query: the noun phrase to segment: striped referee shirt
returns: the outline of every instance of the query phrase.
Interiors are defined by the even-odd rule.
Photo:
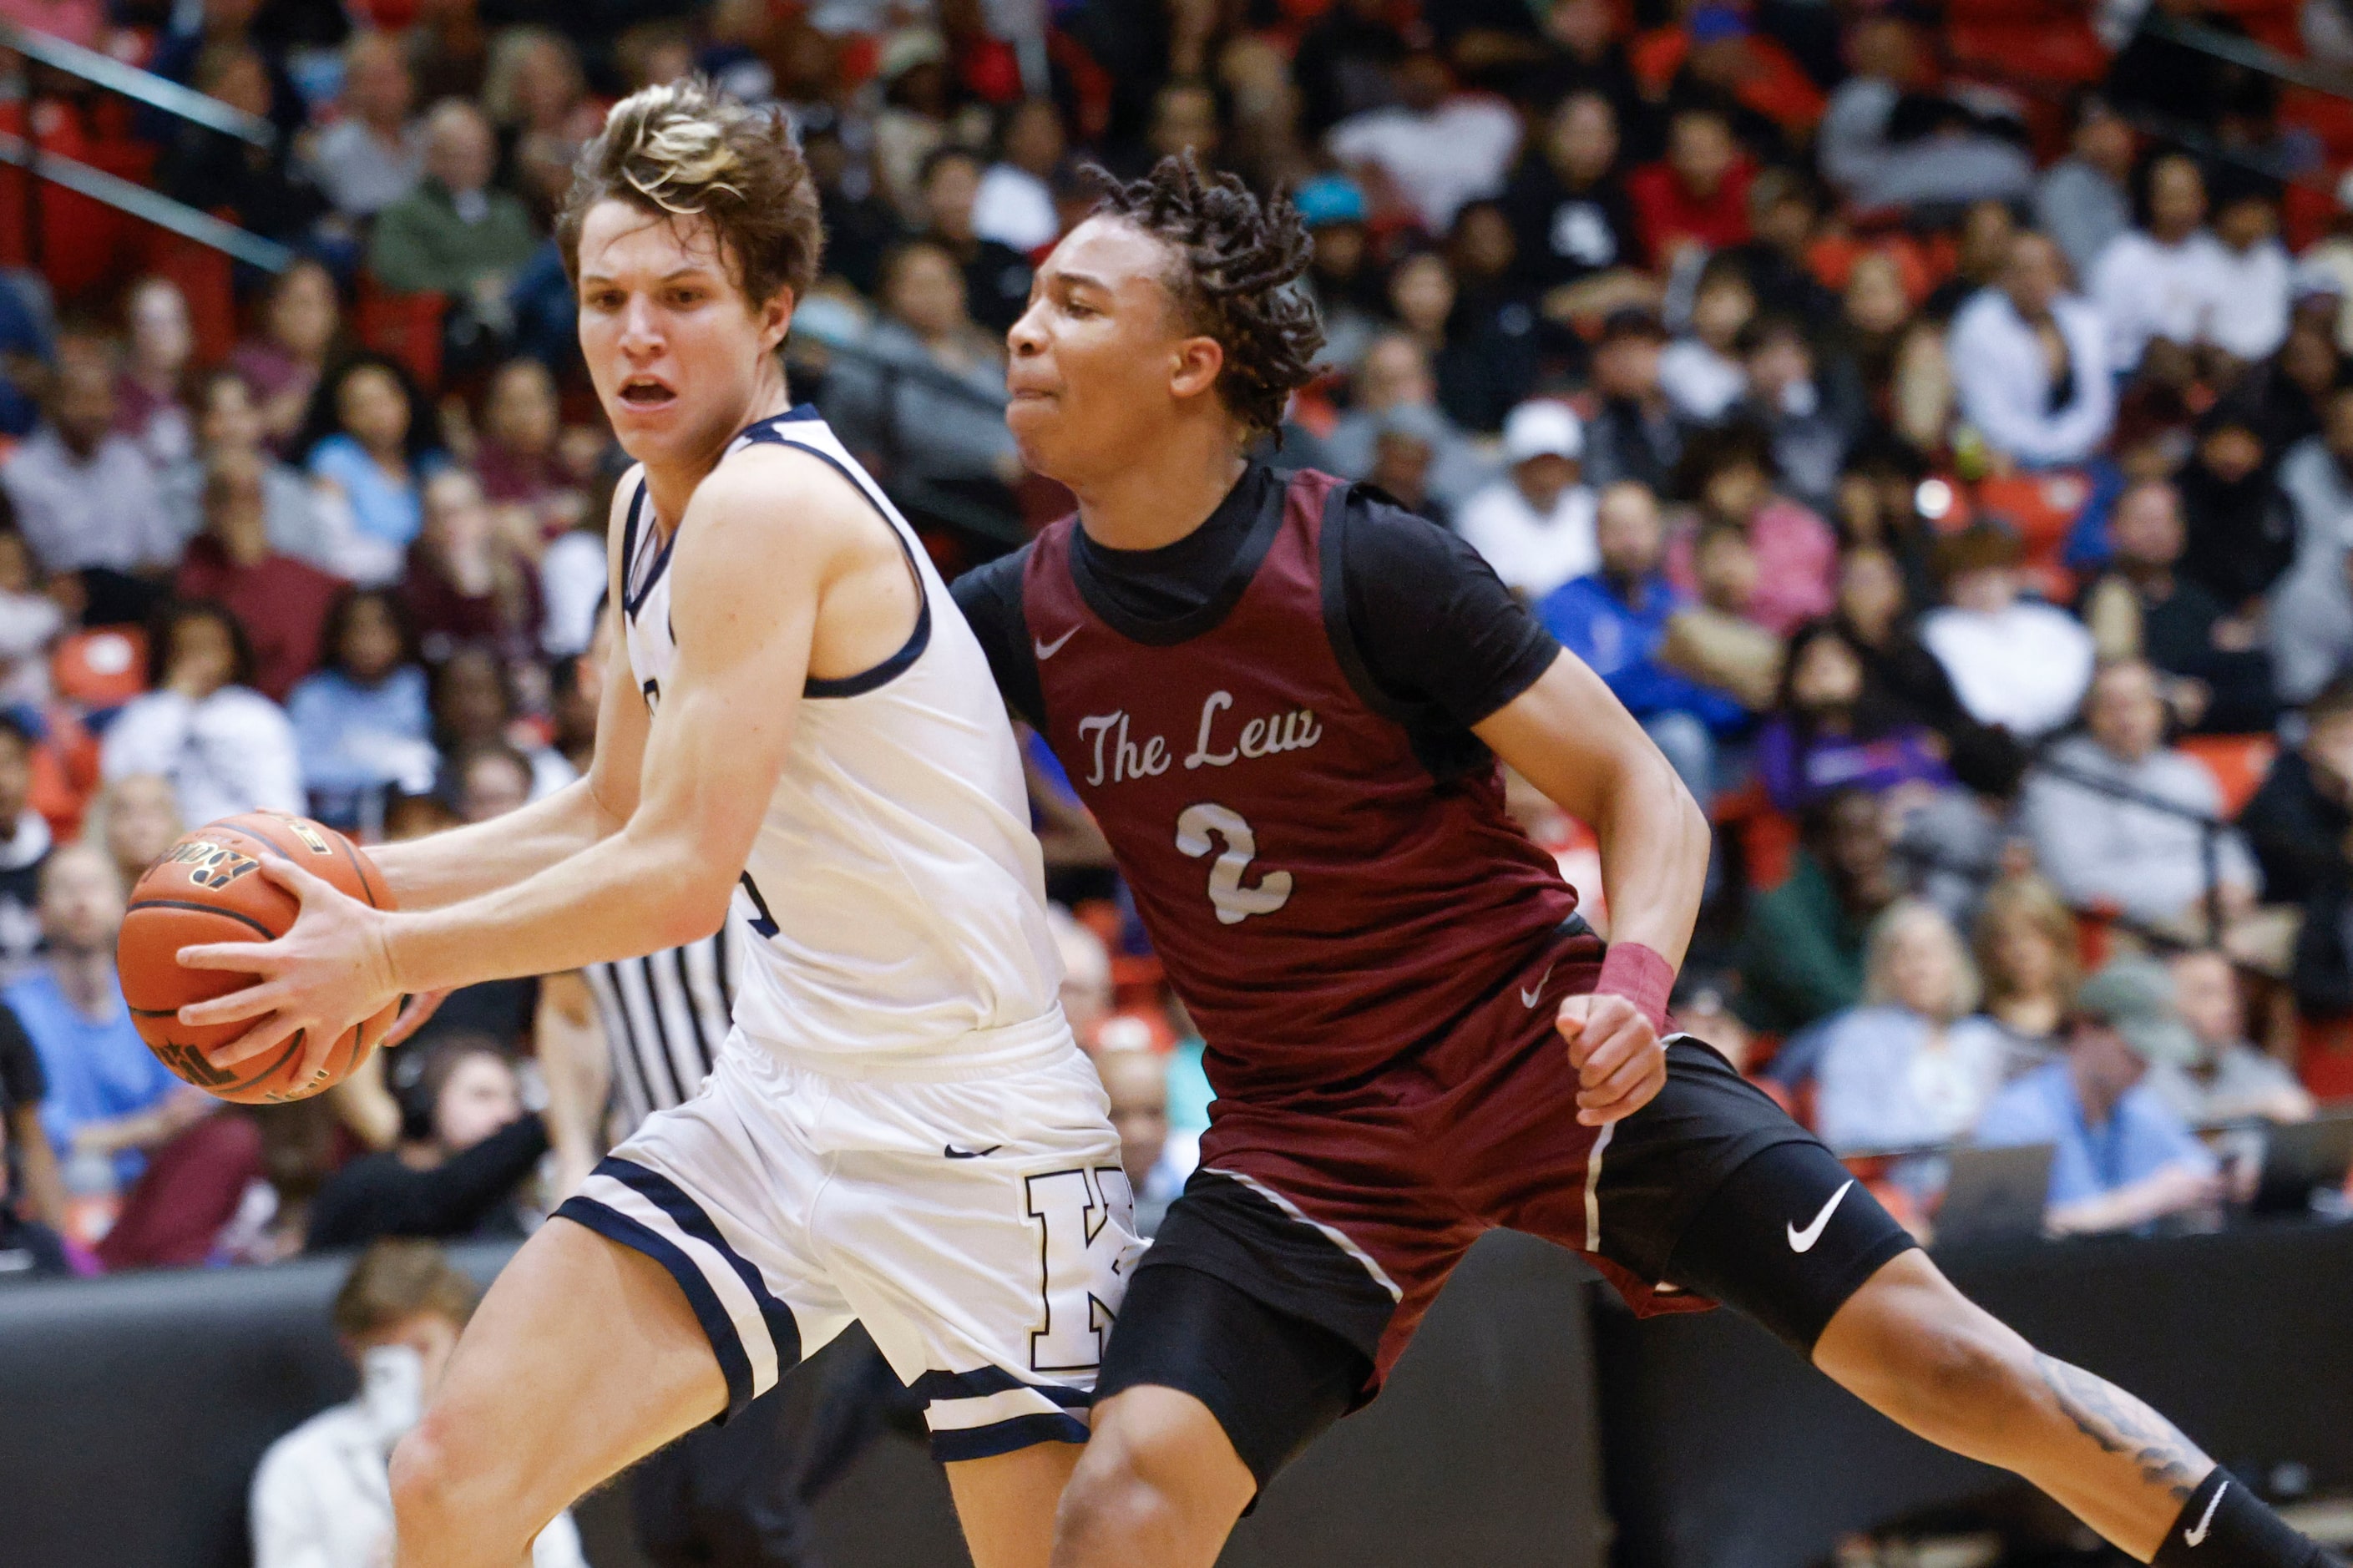
[[[732,918],[712,937],[640,958],[586,965],[584,971],[596,999],[611,1061],[616,1109],[622,1119],[619,1134],[627,1137],[652,1113],[681,1103],[698,1094],[729,1031],[731,1010],[742,963]]]

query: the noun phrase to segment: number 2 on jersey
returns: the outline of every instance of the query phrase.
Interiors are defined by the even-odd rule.
[[[1180,852],[1195,859],[1208,855],[1219,838],[1225,846],[1211,866],[1207,889],[1220,924],[1234,925],[1253,915],[1270,914],[1282,908],[1293,892],[1293,876],[1287,869],[1265,872],[1256,886],[1244,886],[1243,878],[1258,851],[1254,832],[1243,816],[1216,803],[1199,803],[1187,808],[1177,818],[1176,844]]]

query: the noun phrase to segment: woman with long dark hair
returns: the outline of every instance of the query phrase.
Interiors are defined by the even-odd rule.
[[[1864,654],[1835,622],[1824,620],[1803,626],[1791,637],[1783,666],[1779,700],[1757,742],[1757,768],[1776,807],[1793,814],[1835,788],[1860,787],[1880,795],[1905,784],[1949,785],[1952,780],[1940,742],[1929,728],[1906,715],[1869,676]]]
[[[405,368],[386,355],[364,351],[343,359],[323,375],[295,447],[332,518],[337,573],[367,586],[382,585],[401,575],[407,548],[423,529],[422,481],[445,462],[436,414]]]
[[[330,609],[322,639],[325,665],[297,686],[289,702],[312,815],[345,831],[361,826],[371,793],[396,786],[418,794],[431,786],[437,768],[424,668],[417,660],[416,643],[399,595],[388,589],[346,589]]]

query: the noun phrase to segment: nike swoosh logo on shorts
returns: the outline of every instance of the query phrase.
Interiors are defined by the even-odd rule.
[[[2207,1537],[2210,1525],[2231,1482],[2226,1479],[2218,1487],[2201,1518],[2194,1528],[2185,1529],[2183,1536],[2185,1545],[2191,1548],[2200,1547]]]
[[[994,1145],[979,1150],[961,1150],[951,1144],[944,1146],[944,1155],[950,1160],[965,1160],[981,1158],[997,1152],[1003,1145]]]
[[[1521,990],[1520,996],[1525,1007],[1532,1010],[1538,1005],[1543,990],[1556,964],[1549,965],[1534,988]]]
[[[1855,1183],[1851,1178],[1833,1194],[1810,1225],[1801,1231],[1793,1224],[1788,1226],[1788,1245],[1793,1252],[1801,1255],[1810,1251],[1822,1236],[1832,1215]]]
[[[1033,648],[1036,658],[1041,661],[1050,659],[1061,650],[1064,646],[1075,637],[1078,627],[1074,626],[1050,643],[1033,638]]]

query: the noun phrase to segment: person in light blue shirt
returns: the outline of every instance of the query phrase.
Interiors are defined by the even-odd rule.
[[[2222,1193],[2218,1163],[2176,1112],[2144,1081],[2151,1064],[2188,1065],[2198,1058],[2196,1041],[2172,1008],[2172,984],[2164,966],[2138,957],[2113,960],[2078,990],[2064,1057],[2014,1081],[1993,1100],[1977,1128],[1979,1144],[2000,1146],[2048,1142],[2055,1145],[2045,1217],[2048,1228],[2061,1234],[2124,1230],[2218,1201]]]
[[[1866,952],[1865,1005],[1828,1020],[1818,1071],[1814,1126],[1825,1142],[1839,1153],[1944,1144],[1968,1134],[1998,1091],[2008,1054],[2006,1038],[1989,1019],[1973,1016],[1981,984],[1961,940],[1941,911],[1926,901],[1904,898],[1888,908],[1873,923]],[[1947,1165],[1941,1159],[1917,1156],[1899,1161],[1893,1173],[1897,1184],[1924,1197],[1943,1186]]]
[[[33,1044],[49,1089],[41,1109],[43,1125],[61,1158],[98,1155],[111,1162],[118,1187],[126,1190],[144,1168],[145,1155],[215,1109],[216,1103],[167,1070],[139,1037],[123,998],[114,962],[115,941],[124,912],[124,894],[111,860],[98,847],[76,844],[55,850],[43,868],[40,901],[47,960],[0,992]]]
[[[321,637],[328,665],[300,682],[290,695],[288,707],[313,816],[344,830],[362,825],[370,794],[394,784],[417,795],[431,788],[437,764],[425,672],[413,658],[413,639],[397,596],[387,590],[349,589],[331,606]]]
[[[398,580],[407,548],[423,529],[422,483],[445,464],[435,412],[403,367],[384,354],[363,351],[343,361],[322,378],[295,445],[311,479],[329,500],[334,538],[327,563],[339,574],[370,586]]]

